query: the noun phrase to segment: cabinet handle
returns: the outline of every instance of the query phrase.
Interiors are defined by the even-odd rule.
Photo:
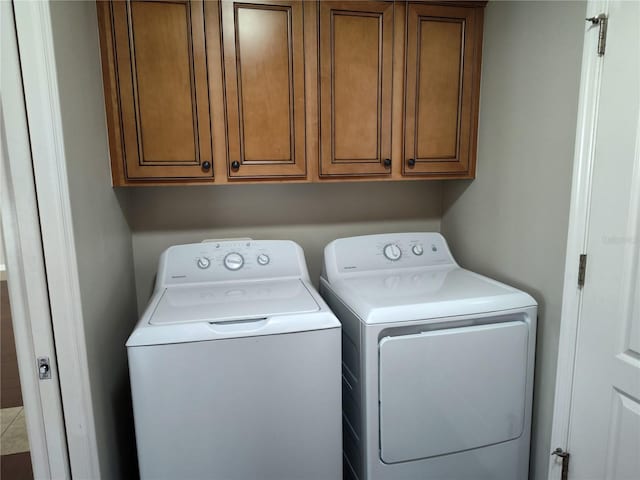
[[[202,169],[205,171],[209,171],[211,167],[211,163],[208,161],[206,161],[202,163]]]
[[[238,170],[240,166],[240,163],[237,161],[233,161],[231,164],[231,168],[234,170]]]
[[[407,163],[409,167],[414,167],[416,162],[415,159],[411,158],[409,159],[408,159]]]
[[[389,158],[385,159],[384,159],[383,163],[384,167],[388,168],[390,167],[392,163],[391,159],[387,159]]]

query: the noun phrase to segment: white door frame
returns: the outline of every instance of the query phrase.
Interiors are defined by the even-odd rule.
[[[591,191],[596,139],[603,57],[597,56],[598,28],[585,21],[585,30],[574,159],[568,234],[558,355],[553,420],[551,439],[551,450],[559,447],[566,451],[569,433],[577,334],[582,302],[582,291],[578,286],[578,270],[580,254],[586,253],[588,223],[591,205]],[[600,0],[587,2],[587,17],[596,16],[601,13],[608,13],[608,0]],[[560,479],[561,463],[550,451],[548,480]]]
[[[0,130],[2,147],[1,192],[2,218],[7,267],[10,275],[9,291],[21,389],[26,419],[33,473],[35,478],[70,478],[67,449],[53,336],[37,206],[24,99],[11,3],[1,1],[0,9],[2,56],[2,71],[0,75],[0,89],[2,93],[0,108]],[[36,357],[49,357],[52,379],[39,381]]]
[[[14,62],[5,61],[5,52],[10,50],[4,37],[12,37],[7,28],[3,28],[2,71],[14,74],[14,91],[2,91],[6,130],[15,130],[15,134],[7,136],[7,157],[3,162],[8,174],[3,176],[3,220],[7,249],[12,307],[16,332],[16,345],[32,452],[32,461],[36,478],[63,478],[100,479],[97,444],[93,413],[74,236],[71,213],[50,10],[49,2],[2,2],[2,17],[15,19],[15,33],[13,37]],[[38,381],[36,368],[32,368],[36,355],[54,357],[58,367],[53,372],[60,382],[55,394],[42,395],[43,389],[55,382]],[[27,220],[31,221],[29,234],[24,234],[19,228]],[[24,121],[18,123],[14,115],[20,104]],[[34,293],[34,287],[45,288],[39,296]],[[45,331],[44,324],[49,324],[49,333]],[[43,342],[48,344],[48,350],[41,346]],[[48,434],[57,428],[56,435]]]

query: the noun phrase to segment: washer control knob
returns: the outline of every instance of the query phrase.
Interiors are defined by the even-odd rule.
[[[244,263],[244,258],[238,252],[233,252],[226,255],[224,259],[224,266],[228,269],[232,271],[236,271],[243,267]]]
[[[392,261],[396,261],[400,259],[402,255],[402,251],[400,249],[397,244],[388,244],[384,246],[383,252],[384,256],[388,259]]]
[[[417,244],[412,247],[412,251],[414,255],[419,256],[423,254],[424,253],[424,249],[422,245],[421,244]]]
[[[259,254],[257,258],[257,263],[262,266],[265,266],[269,264],[270,262],[270,257],[266,254]]]
[[[202,269],[206,269],[210,267],[211,263],[210,259],[206,257],[199,257],[196,262],[198,268]]]

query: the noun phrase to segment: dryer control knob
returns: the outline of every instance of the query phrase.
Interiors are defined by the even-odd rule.
[[[266,254],[261,254],[257,256],[257,263],[262,266],[265,266],[269,264],[270,262],[270,257]]]
[[[396,261],[400,259],[402,255],[402,251],[401,250],[398,246],[397,244],[388,244],[384,246],[383,252],[384,256],[388,259],[392,261]]]
[[[209,258],[205,257],[199,257],[196,262],[198,268],[203,269],[208,269],[211,263]]]
[[[244,258],[238,252],[233,252],[226,255],[224,259],[224,266],[231,271],[235,271],[241,269],[244,264]]]
[[[412,251],[414,255],[419,256],[423,254],[424,253],[424,249],[422,245],[421,244],[417,244],[412,247]]]

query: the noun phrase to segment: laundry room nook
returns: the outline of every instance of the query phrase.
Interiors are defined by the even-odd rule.
[[[640,122],[640,1],[442,0],[69,0],[29,2],[0,1],[2,179],[0,204],[10,313],[28,442],[27,475],[12,451],[2,455],[2,478],[288,480],[563,480],[640,478]],[[3,440],[13,418],[3,404]]]

